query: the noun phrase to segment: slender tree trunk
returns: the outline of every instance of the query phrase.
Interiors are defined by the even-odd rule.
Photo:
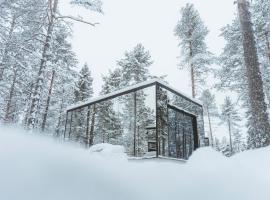
[[[189,60],[190,68],[191,81],[192,91],[192,96],[194,99],[196,95],[195,86],[195,76],[194,67],[192,61],[191,61],[193,56],[192,45],[191,41],[189,44],[189,55],[190,59],[189,57],[190,62]],[[191,37],[191,32],[190,35]]]
[[[207,112],[208,121],[209,125],[210,139],[211,146],[215,146],[213,144],[213,139],[212,128],[211,121],[208,108],[207,109],[206,113]]]
[[[134,151],[134,156],[135,158],[137,154],[136,153],[136,143],[137,127],[137,95],[135,91],[134,94],[134,124],[133,126],[134,130],[134,134],[133,132],[134,136],[133,141],[134,145],[133,143],[134,147],[133,145]]]
[[[195,98],[196,97],[195,86],[195,79],[194,68],[192,64],[191,65],[191,77],[192,91],[192,97]]]
[[[47,119],[48,113],[50,102],[52,91],[54,81],[55,75],[55,70],[53,70],[52,73],[52,75],[49,88],[48,96],[47,98],[45,110],[43,118],[42,124],[41,128],[43,132],[44,130],[46,125],[46,121]]]
[[[17,76],[17,69],[16,71],[15,69],[14,74],[11,87],[9,93],[9,98],[8,98],[6,110],[5,115],[4,121],[7,123],[10,122],[10,111],[12,104],[13,97],[14,95],[15,87]]]
[[[43,47],[42,56],[38,73],[37,78],[34,89],[33,98],[31,103],[30,112],[30,116],[28,120],[28,127],[35,127],[36,119],[36,113],[38,110],[38,106],[40,98],[40,92],[42,91],[43,79],[43,74],[46,66],[46,62],[48,57],[48,53],[50,46],[51,39],[53,30],[54,22],[58,4],[58,0],[49,0],[49,6],[52,7],[52,10],[50,10],[50,14],[51,13],[47,29],[46,37],[45,42]],[[53,3],[53,7],[52,5]]]
[[[238,7],[238,11],[241,27],[243,39],[244,56],[248,86],[249,91],[248,92],[252,118],[252,127],[254,132],[251,136],[252,144],[253,148],[258,148],[264,146],[270,145],[270,136],[269,138],[270,130],[269,121],[267,111],[267,106],[265,102],[265,98],[263,88],[263,83],[261,73],[259,67],[258,57],[257,52],[254,34],[252,26],[251,18],[248,6],[248,2],[245,0],[237,0]]]
[[[61,117],[62,115],[61,114],[63,110],[63,108],[64,104],[63,106],[64,102],[63,104],[64,99],[62,98],[61,100],[60,109],[59,113],[57,126],[56,129],[56,135],[59,136],[60,136],[60,132],[59,134],[60,130],[61,122]],[[64,88],[62,93],[64,94]]]
[[[269,37],[268,39],[269,32],[265,32],[265,36],[266,42],[267,52],[269,61],[270,63],[270,48]]]
[[[94,135],[95,119],[96,111],[96,106],[94,103],[93,107],[93,111],[91,119],[90,135],[89,144],[90,146],[93,145]]]
[[[30,113],[29,101],[30,102],[31,102],[33,91],[33,83],[31,83],[30,86],[30,90],[28,91],[30,91],[26,101],[28,102],[28,105],[25,112],[26,114],[24,120],[24,126],[27,127],[28,120]]]
[[[87,109],[87,117],[86,132],[86,148],[89,147],[90,134],[89,131],[90,115],[90,111],[91,113],[90,108],[90,106],[88,106]]]
[[[231,123],[229,119],[228,121],[229,134],[230,148],[230,155],[234,154],[233,153],[232,139],[231,128]]]
[[[8,61],[7,55],[8,57],[8,48],[10,41],[11,41],[15,26],[16,17],[14,16],[13,15],[12,19],[8,35],[8,39],[5,45],[4,50],[3,56],[1,61],[0,64],[0,81],[2,81],[3,80],[4,72],[7,66],[6,65],[7,59]]]

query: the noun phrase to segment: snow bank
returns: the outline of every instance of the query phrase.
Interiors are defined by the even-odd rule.
[[[59,144],[54,140],[39,136],[29,135],[20,129],[0,128],[0,199],[7,200],[129,200],[172,200],[176,199],[191,200],[270,200],[269,190],[270,182],[270,147],[243,153],[231,158],[227,158],[209,148],[202,148],[194,153],[188,162],[180,165],[170,162],[129,162],[126,158],[122,147],[116,147],[106,144],[97,145],[88,150],[77,148],[70,145]]]
[[[100,143],[102,144],[97,144],[92,146],[89,150],[91,156],[99,156],[103,158],[110,159],[122,159],[127,160],[127,155],[126,155],[124,147],[119,145],[114,145],[106,143]]]

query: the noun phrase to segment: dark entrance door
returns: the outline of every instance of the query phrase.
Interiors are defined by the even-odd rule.
[[[172,106],[168,106],[168,127],[169,129],[168,134],[168,138],[169,156],[172,157],[184,159],[188,159],[188,158],[197,147],[198,145],[198,137],[196,125],[196,117]]]

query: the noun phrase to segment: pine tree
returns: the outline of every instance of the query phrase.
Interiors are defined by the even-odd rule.
[[[38,115],[40,111],[40,102],[43,94],[42,94],[44,82],[44,74],[46,70],[47,64],[48,59],[51,53],[52,33],[53,35],[55,25],[59,20],[57,19],[67,19],[88,24],[88,25],[95,26],[95,24],[85,21],[83,19],[70,16],[64,16],[60,14],[59,9],[59,0],[48,0],[46,8],[46,13],[47,13],[45,22],[46,22],[44,27],[45,31],[45,37],[42,46],[40,64],[39,63],[38,71],[36,76],[36,80],[34,81],[33,92],[32,98],[29,111],[30,112],[27,124],[29,128],[35,128],[38,120]],[[98,0],[74,0],[70,2],[75,5],[82,6],[89,10],[97,12],[102,12],[101,5],[103,4]]]
[[[84,101],[91,97],[92,97],[93,93],[93,88],[92,83],[93,85],[93,79],[91,75],[91,71],[89,69],[88,64],[87,66],[86,62],[80,71],[79,74],[79,78],[76,84],[76,87],[74,93],[74,100],[75,102]]]
[[[180,41],[179,45],[181,49],[181,62],[180,64],[181,68],[189,68],[191,76],[192,96],[193,98],[197,95],[198,91],[199,84],[204,83],[204,75],[208,72],[209,68],[208,66],[212,63],[212,57],[211,53],[207,50],[207,46],[205,42],[205,39],[209,31],[208,30],[203,23],[201,19],[198,11],[194,8],[193,4],[186,4],[186,6],[181,9],[181,18],[178,22],[175,28],[175,34]]]
[[[117,62],[118,66],[120,66],[120,67],[122,74],[122,86],[126,86],[131,85],[145,81],[150,77],[149,70],[150,65],[153,63],[149,51],[145,50],[145,49],[142,44],[139,44],[134,47],[134,49],[128,52],[125,52],[125,58],[122,59]]]
[[[230,154],[231,155],[234,153],[232,137],[232,132],[236,126],[237,127],[238,127],[238,123],[236,123],[240,121],[240,118],[234,105],[229,97],[226,97],[223,106],[222,104],[220,119],[221,117],[222,123],[226,123],[226,124],[228,127],[229,136]]]
[[[253,16],[253,21],[255,34],[256,38],[258,54],[259,57],[261,73],[264,85],[264,91],[265,91],[268,102],[269,104],[270,100],[270,41],[269,43],[270,37],[270,2],[265,0],[255,0],[253,3],[251,8]]]
[[[145,131],[143,127],[147,126],[147,123],[149,123],[149,113],[153,112],[145,105],[145,101],[146,95],[143,91],[139,91],[124,96],[120,101],[124,103],[123,114],[123,121],[124,129],[128,131],[124,135],[124,139],[127,146],[128,152],[134,156],[138,156],[145,151],[146,145],[143,141],[145,141]],[[117,62],[120,71],[119,71],[117,76],[119,79],[119,72],[121,72],[121,79],[120,88],[128,86],[142,82],[147,80],[151,78],[149,71],[149,67],[153,62],[150,55],[149,51],[145,50],[142,44],[138,44],[130,51],[125,53],[125,57]]]
[[[97,122],[97,129],[98,135],[102,137],[98,139],[100,140],[100,141],[104,143],[104,142],[108,143],[117,144],[122,140],[123,128],[121,122],[120,114],[119,111],[115,110],[114,100],[108,100],[99,104],[98,103]],[[119,83],[118,80],[119,80],[116,75],[117,75],[118,70],[117,69],[113,72],[109,71],[109,76],[107,77],[103,77],[103,79],[104,85],[103,83],[101,94],[106,94],[112,92]]]
[[[256,148],[262,147],[270,144],[270,128],[266,105],[264,95],[262,78],[259,66],[258,57],[253,29],[251,19],[251,15],[249,11],[249,3],[245,0],[237,0],[239,18],[243,41],[244,56],[246,71],[248,87],[248,93],[250,106],[251,118],[251,124],[255,133],[250,136],[252,136],[251,140],[253,141],[253,147]]]
[[[51,48],[52,53],[48,60],[47,68],[47,72],[51,78],[50,79],[46,88],[48,92],[46,98],[44,98],[44,109],[41,124],[41,129],[50,128],[51,133],[55,131],[59,133],[59,130],[63,128],[61,122],[63,118],[64,104],[65,106],[67,102],[72,103],[73,95],[70,95],[70,83],[72,86],[75,82],[76,73],[75,73],[74,69],[77,65],[77,61],[74,53],[71,48],[71,44],[67,40],[70,34],[67,28],[64,24],[59,24],[55,29],[53,36],[52,44]],[[69,80],[69,84],[67,84],[67,80]],[[50,126],[45,126],[48,124]]]
[[[213,136],[212,128],[211,117],[214,117],[218,115],[217,107],[215,101],[215,96],[208,90],[204,90],[201,95],[200,100],[202,101],[204,108],[204,110],[208,120],[209,129],[210,143],[212,146],[214,145]]]
[[[84,65],[80,71],[79,74],[78,80],[75,87],[74,96],[74,102],[82,102],[92,97],[93,93],[92,82],[93,84],[93,78],[91,77],[91,73],[87,64],[84,64]],[[83,136],[82,134],[83,130],[87,130],[86,129],[87,124],[83,122],[85,121],[84,116],[87,116],[87,112],[93,113],[91,115],[91,127],[90,134],[86,133],[87,136],[92,135],[93,130],[95,122],[96,109],[95,105],[91,107],[91,110],[87,110],[83,108],[75,111],[74,120],[74,125],[73,138],[76,142],[82,140]],[[87,144],[89,139],[90,138],[87,138]]]

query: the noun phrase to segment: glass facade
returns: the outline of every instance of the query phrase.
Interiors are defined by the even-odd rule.
[[[202,116],[203,112],[201,105],[173,90],[158,81],[152,81],[125,89],[124,89],[94,100],[73,106],[67,110],[66,126],[65,131],[65,138],[81,144],[86,147],[100,143],[107,143],[124,146],[127,154],[130,156],[139,157],[150,155],[161,156],[166,156],[178,158],[187,159],[191,154],[204,140],[204,136]]]

